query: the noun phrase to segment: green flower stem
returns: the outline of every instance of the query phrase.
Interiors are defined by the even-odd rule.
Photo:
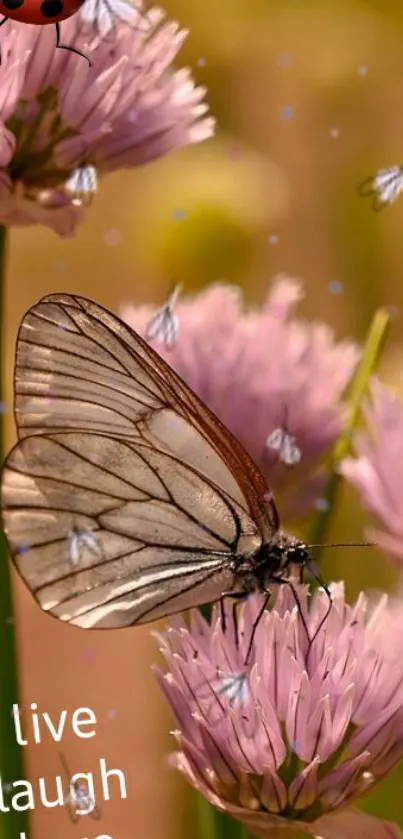
[[[212,805],[200,794],[196,793],[196,799],[195,804],[196,808],[197,828],[197,839],[220,839],[220,834],[217,830],[217,821],[215,817],[216,812]]]
[[[331,457],[330,464],[332,473],[323,497],[327,503],[315,519],[308,540],[309,544],[323,545],[325,541],[331,516],[333,511],[341,481],[341,477],[337,470],[340,463],[350,452],[351,438],[360,421],[362,399],[367,389],[369,381],[375,369],[385,342],[390,321],[390,315],[386,309],[380,309],[375,315],[368,334],[360,364],[351,384],[348,398],[350,414],[345,427],[335,445]],[[319,550],[315,554],[315,560],[319,559]]]
[[[10,807],[11,794],[7,786],[24,777],[21,749],[16,741],[12,715],[12,705],[18,702],[18,692],[15,626],[14,628],[10,567],[4,535],[1,530],[0,535],[0,770],[5,806]],[[26,833],[28,821],[26,812],[21,812],[11,809],[7,813],[0,812],[0,831],[1,839],[18,839]],[[0,331],[4,328],[4,295],[7,231],[5,227],[0,226]],[[4,459],[4,427],[3,412],[0,411],[0,442],[1,464]],[[4,376],[0,378],[0,402],[5,405]],[[0,332],[0,345],[2,349],[2,361],[4,365],[4,335]]]
[[[205,799],[198,793],[196,805],[197,811],[198,839],[249,839],[249,835],[243,826],[215,808]]]

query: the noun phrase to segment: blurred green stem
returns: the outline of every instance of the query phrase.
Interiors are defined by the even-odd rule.
[[[368,334],[359,366],[351,384],[348,399],[350,414],[345,427],[335,445],[331,458],[331,476],[323,497],[325,501],[324,508],[315,519],[308,540],[308,544],[322,546],[326,539],[329,522],[332,515],[341,481],[341,477],[337,471],[340,461],[350,453],[351,438],[358,425],[360,419],[362,399],[367,389],[369,381],[375,369],[384,345],[390,320],[390,315],[386,309],[380,309],[375,315]],[[320,554],[318,550],[315,554],[315,560],[319,560]]]
[[[242,825],[223,813],[214,808],[203,796],[197,793],[197,800],[196,804],[197,810],[198,839],[249,839],[249,834]]]
[[[0,770],[5,806],[10,807],[11,794],[7,787],[14,781],[24,778],[22,763],[21,749],[16,742],[12,714],[12,707],[18,700],[16,645],[9,560],[4,536],[1,530],[0,535]],[[4,459],[4,410],[6,405],[4,388],[4,308],[7,229],[0,225],[0,275],[1,279],[0,304],[0,337],[2,370],[0,385],[0,440],[1,464]],[[27,814],[10,809],[9,813],[0,812],[0,834],[3,839],[20,839],[20,835],[27,831]]]
[[[197,793],[196,794],[197,833],[198,839],[220,839],[220,833],[216,830],[217,824],[215,817],[215,810],[201,794]]]

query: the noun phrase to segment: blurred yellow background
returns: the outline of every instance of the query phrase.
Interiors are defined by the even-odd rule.
[[[116,311],[127,301],[162,303],[173,282],[184,282],[186,294],[217,280],[241,284],[248,302],[259,303],[276,273],[285,273],[304,278],[307,293],[301,311],[311,318],[327,319],[339,335],[363,339],[375,308],[382,303],[395,307],[390,339],[382,364],[382,373],[389,382],[400,383],[402,343],[400,312],[403,302],[403,198],[377,215],[357,193],[357,184],[378,168],[403,162],[403,13],[400,0],[205,0],[201,3],[166,0],[166,14],[191,30],[176,64],[190,66],[198,83],[208,86],[208,101],[218,122],[216,139],[181,151],[141,169],[118,173],[102,181],[98,195],[75,239],[61,240],[45,228],[12,229],[6,290],[6,360],[9,404],[12,397],[12,366],[16,331],[23,312],[46,292],[67,291],[90,296]],[[120,802],[117,786],[110,802],[100,802],[102,818],[99,827],[88,818],[72,827],[65,813],[36,808],[32,838],[84,839],[108,832],[114,839],[178,839],[196,834],[188,809],[186,786],[167,769],[163,758],[172,746],[168,733],[172,723],[149,668],[159,655],[149,627],[112,633],[80,632],[44,617],[13,576],[17,601],[23,701],[27,709],[32,701],[57,720],[62,710],[85,706],[93,707],[98,720],[97,737],[85,741],[66,735],[60,745],[73,771],[95,769],[99,757],[106,758],[108,766],[126,771],[128,799]],[[346,575],[350,595],[363,585],[391,586],[394,577],[389,567],[376,553],[347,551],[332,552],[324,569],[328,579]],[[401,809],[402,773],[398,774],[366,803],[367,808],[403,825]],[[60,770],[56,747],[50,740],[27,748],[30,777],[44,776],[49,782]],[[363,518],[357,507],[355,518],[339,510],[333,534],[337,539],[360,538]],[[8,444],[14,440],[13,418],[8,412]]]

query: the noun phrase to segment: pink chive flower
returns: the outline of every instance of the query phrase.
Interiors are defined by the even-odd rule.
[[[347,457],[341,464],[340,471],[359,493],[362,503],[375,517],[381,523],[381,527],[366,531],[368,538],[375,541],[386,553],[399,560],[403,560],[403,398],[389,387],[375,380],[371,384],[371,397],[363,409],[366,425],[366,429],[355,436],[354,445],[358,458]]]
[[[321,463],[342,429],[345,414],[341,398],[359,359],[359,349],[350,341],[336,342],[329,326],[297,319],[295,309],[303,295],[301,284],[295,280],[278,278],[260,310],[245,310],[241,291],[234,287],[217,284],[191,298],[180,297],[175,303],[176,337],[173,346],[166,347],[157,337],[149,341],[244,445],[267,478],[279,504],[284,519],[298,516],[312,508],[323,490],[328,475]],[[149,306],[127,305],[121,309],[122,318],[143,335],[147,337],[149,322],[155,323],[155,309]]]
[[[195,88],[188,69],[173,71],[170,66],[186,35],[175,23],[165,22],[159,9],[133,11],[133,25],[117,20],[113,35],[104,40],[97,36],[96,29],[77,15],[61,24],[62,43],[78,48],[90,58],[92,66],[77,55],[55,48],[55,28],[25,25],[9,20],[0,31],[2,54],[0,97],[0,225],[45,224],[62,236],[72,235],[84,212],[83,208],[98,190],[98,177],[118,169],[142,165],[184,145],[203,140],[213,133],[214,121],[206,116],[207,106],[203,101],[205,88]]]
[[[398,663],[403,660],[403,581],[401,581],[399,589],[395,595],[388,595],[384,594],[373,599],[372,608],[372,612],[370,620],[371,624],[371,629],[377,651],[385,658]]]
[[[403,758],[403,660],[391,662],[377,651],[370,622],[366,622],[366,599],[362,593],[352,607],[345,602],[343,584],[332,585],[333,606],[324,620],[330,602],[322,589],[309,596],[307,586],[297,586],[299,609],[287,587],[280,588],[273,610],[265,613],[256,631],[249,664],[245,666],[246,653],[261,599],[251,596],[243,609],[239,626],[239,646],[235,644],[229,607],[227,632],[222,631],[218,606],[214,606],[211,625],[196,610],[192,613],[189,627],[177,617],[167,632],[157,635],[168,670],[155,672],[179,727],[174,733],[179,748],[169,761],[215,807],[243,823],[254,836],[270,839],[289,836],[295,829],[323,839],[381,839],[403,837],[397,826],[359,812],[352,803],[368,792]],[[309,653],[307,630],[313,642]]]

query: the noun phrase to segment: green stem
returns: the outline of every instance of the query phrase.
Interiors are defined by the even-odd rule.
[[[215,816],[216,812],[212,805],[200,794],[196,792],[196,804],[197,826],[197,835],[198,839],[220,839],[220,834],[216,830],[217,824]]]
[[[10,808],[11,793],[7,786],[24,777],[21,750],[16,741],[12,715],[12,705],[18,702],[18,690],[16,644],[10,571],[10,567],[4,535],[1,530],[0,535],[0,772],[5,806]],[[21,839],[27,831],[27,813],[10,809],[8,813],[0,812],[0,827],[2,839]],[[7,232],[6,227],[0,226],[0,330],[4,329],[4,296]],[[0,413],[0,448],[1,464],[4,459],[4,408],[5,404],[4,381],[4,373],[2,373],[0,384],[0,400],[2,409]],[[0,345],[2,349],[2,359],[4,367],[4,336],[1,330],[0,337]]]
[[[324,508],[316,517],[308,539],[309,544],[322,546],[326,539],[327,530],[337,497],[341,482],[341,477],[337,470],[340,463],[350,452],[351,439],[360,421],[362,399],[366,392],[369,380],[373,373],[383,348],[386,338],[390,319],[390,315],[386,309],[380,309],[375,315],[370,328],[359,366],[351,384],[348,398],[350,413],[348,420],[341,434],[334,447],[330,461],[332,473],[323,497],[325,501]],[[315,560],[319,559],[319,552],[315,552]]]
[[[246,829],[242,825],[220,811],[216,809],[205,799],[201,795],[197,794],[197,799],[196,803],[197,811],[197,833],[198,839],[249,839],[249,835]]]

